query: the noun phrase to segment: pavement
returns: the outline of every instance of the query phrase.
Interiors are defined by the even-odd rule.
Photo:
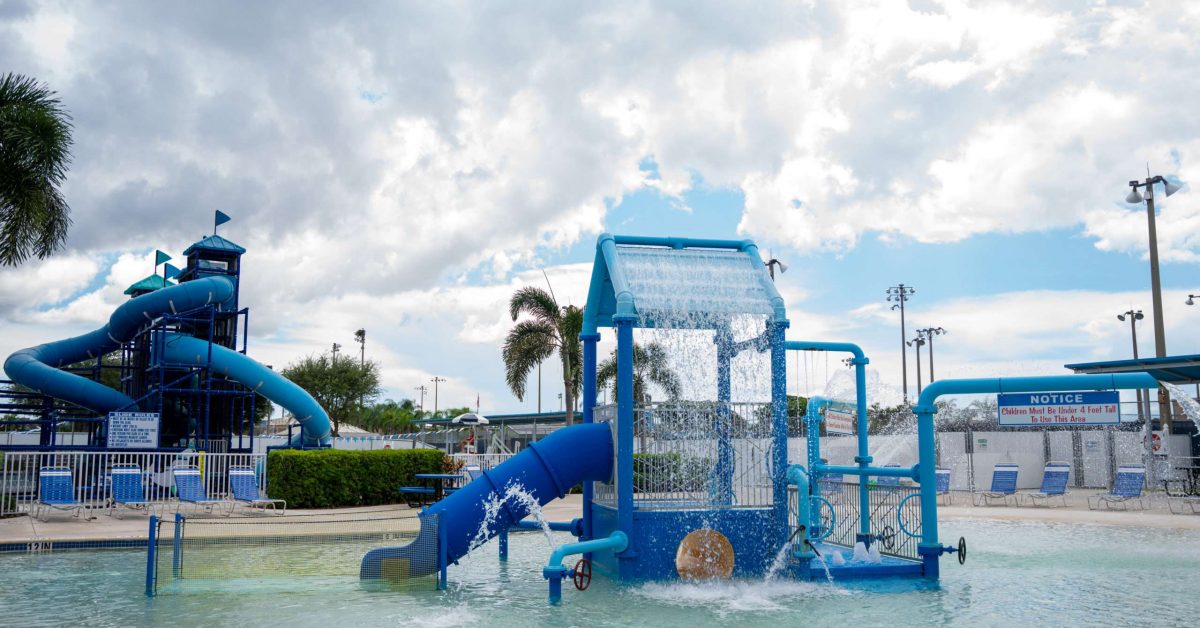
[[[968,492],[953,492],[950,504],[938,507],[941,519],[985,519],[1015,521],[1031,521],[1200,530],[1200,515],[1170,514],[1164,495],[1155,493],[1148,498],[1149,508],[1143,511],[1088,510],[1087,498],[1102,492],[1098,490],[1075,490],[1068,495],[1067,505],[1055,507],[973,506]],[[93,520],[85,520],[62,513],[54,513],[46,523],[27,516],[0,519],[0,544],[8,543],[145,539],[148,535],[148,516],[129,513],[114,518],[102,511],[97,511]],[[233,518],[265,518],[280,519],[324,517],[351,518],[390,513],[415,515],[415,510],[405,505],[382,506],[321,510],[305,510],[289,509],[285,515],[255,514],[236,514]],[[579,516],[582,510],[582,497],[576,494],[555,501],[543,508],[543,516],[550,521],[567,521]]]

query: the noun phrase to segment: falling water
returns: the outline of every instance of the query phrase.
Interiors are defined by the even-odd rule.
[[[541,506],[534,495],[528,492],[520,483],[512,482],[506,485],[504,494],[492,493],[489,499],[483,502],[484,514],[476,533],[469,545],[468,554],[488,541],[490,537],[490,530],[495,523],[503,506],[507,504],[514,506],[513,513],[520,514],[523,510],[535,517],[551,549],[556,547],[549,525],[544,518]]]
[[[1158,382],[1161,386],[1170,392],[1172,400],[1178,402],[1185,414],[1198,427],[1200,427],[1200,403],[1193,399],[1188,392],[1179,386],[1171,383],[1163,382]]]

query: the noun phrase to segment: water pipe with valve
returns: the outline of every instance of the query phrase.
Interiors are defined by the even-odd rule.
[[[574,569],[566,567],[562,563],[566,556],[608,550],[619,553],[628,547],[628,536],[623,532],[618,530],[611,533],[608,537],[565,544],[555,548],[543,570],[543,576],[548,580],[549,590],[549,602],[556,605],[561,602],[562,588],[562,581],[567,578],[575,576]]]
[[[814,549],[810,541],[811,517],[810,480],[808,472],[802,465],[789,465],[787,472],[787,483],[797,486],[798,498],[797,532],[793,535],[793,539],[798,535],[799,541],[793,541],[792,557],[804,564],[800,573],[807,573],[808,562],[815,557]]]

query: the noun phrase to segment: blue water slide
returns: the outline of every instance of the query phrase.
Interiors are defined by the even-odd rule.
[[[504,528],[511,527],[530,514],[529,506],[512,499],[505,501],[494,518],[489,519],[486,506],[497,494],[503,495],[510,486],[519,484],[541,505],[565,495],[573,487],[583,481],[610,481],[613,470],[614,453],[611,430],[607,423],[589,423],[563,428],[530,445],[521,452],[420,513],[421,529],[417,538],[406,546],[375,549],[364,555],[359,575],[365,579],[416,577],[435,573],[439,568],[438,552],[440,546],[447,562],[454,562],[466,554],[474,539],[488,540]]]
[[[53,397],[65,400],[98,413],[104,413],[121,410],[136,410],[135,400],[98,382],[59,369],[64,366],[99,357],[119,348],[122,343],[129,341],[143,324],[166,313],[178,313],[216,302],[224,302],[233,295],[233,285],[227,278],[209,277],[165,288],[129,300],[116,309],[105,326],[89,333],[20,350],[9,356],[4,364],[4,371],[12,381]]]
[[[162,344],[162,359],[169,363],[201,366],[208,363],[213,372],[234,380],[288,410],[302,426],[302,443],[307,446],[328,444],[331,438],[330,421],[326,412],[312,396],[302,388],[274,371],[243,354],[187,335],[171,333],[166,336]]]

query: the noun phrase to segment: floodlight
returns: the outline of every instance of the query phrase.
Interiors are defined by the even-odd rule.
[[[1133,187],[1130,192],[1125,199],[1126,202],[1132,204],[1137,204],[1143,202],[1143,198],[1142,196],[1136,187]]]

